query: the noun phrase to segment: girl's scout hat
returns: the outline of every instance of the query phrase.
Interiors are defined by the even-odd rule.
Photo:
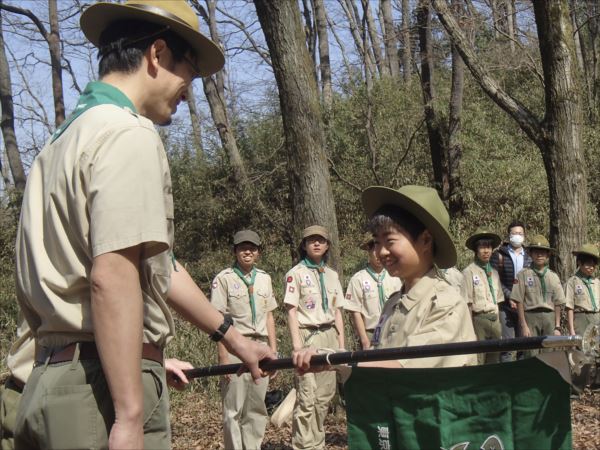
[[[434,262],[441,268],[448,268],[454,266],[457,260],[457,255],[455,247],[448,229],[450,220],[448,212],[435,189],[416,185],[406,185],[397,190],[379,186],[373,186],[364,190],[362,194],[363,208],[368,217],[372,217],[381,207],[388,205],[396,206],[408,212],[421,222],[432,235],[435,243]]]
[[[329,242],[330,242],[330,236],[328,231],[325,227],[318,225],[314,225],[308,227],[303,230],[302,235],[302,240],[310,236],[316,235],[320,236],[324,238]]]
[[[477,242],[482,239],[487,240],[492,240],[492,248],[496,248],[501,242],[500,236],[490,231],[483,229],[478,229],[473,235],[468,238],[465,244],[468,249],[475,251],[477,250],[476,246]]]
[[[200,76],[208,76],[220,70],[224,64],[224,56],[218,46],[209,39],[199,32],[199,18],[185,0],[128,0],[123,4],[102,2],[91,5],[82,14],[80,20],[80,26],[85,36],[94,46],[99,47],[101,33],[112,23],[121,20],[138,20],[163,25],[186,41],[195,53]]]
[[[251,230],[242,230],[235,233],[233,237],[233,245],[235,246],[244,242],[248,242],[253,244],[259,247],[261,246],[261,241],[259,235],[255,232]]]
[[[529,249],[536,248],[538,249],[547,250],[551,252],[555,252],[555,249],[550,247],[550,245],[546,237],[542,235],[536,235],[531,238],[529,245],[527,245],[528,250]]]
[[[571,253],[575,256],[583,255],[590,256],[596,259],[597,261],[600,260],[600,252],[597,246],[593,244],[587,243],[588,244],[584,244],[577,250]]]

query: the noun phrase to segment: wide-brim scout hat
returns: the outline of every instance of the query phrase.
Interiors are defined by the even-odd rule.
[[[318,225],[314,225],[308,227],[303,230],[302,235],[302,240],[310,236],[316,235],[320,236],[324,238],[329,242],[330,242],[330,235],[328,231],[325,227]]]
[[[532,249],[538,249],[547,250],[551,252],[555,252],[555,249],[550,247],[550,244],[546,237],[542,235],[534,235],[530,240],[529,244],[525,248]]]
[[[244,242],[248,242],[253,244],[259,247],[261,246],[261,241],[259,235],[255,232],[251,230],[242,230],[235,233],[233,237],[233,245],[235,246]]]
[[[196,56],[200,76],[208,76],[220,70],[224,64],[224,56],[218,46],[200,32],[198,17],[186,0],[127,0],[124,4],[101,2],[91,5],[82,14],[80,20],[80,26],[85,36],[94,46],[99,47],[100,35],[111,23],[121,20],[138,20],[168,26],[170,30],[187,42]]]
[[[500,236],[488,230],[482,229],[477,229],[475,233],[468,238],[465,244],[468,249],[475,251],[477,250],[476,245],[479,240],[492,240],[492,248],[495,248],[499,246],[502,240]]]
[[[273,413],[270,420],[273,425],[277,427],[281,427],[286,423],[291,422],[292,416],[293,411],[296,400],[297,394],[295,388],[292,388],[288,394],[285,398]]]
[[[420,221],[433,236],[435,245],[434,261],[439,268],[448,268],[454,266],[457,260],[457,255],[455,247],[448,229],[450,220],[449,215],[436,190],[428,187],[413,185],[406,185],[397,190],[380,186],[373,186],[364,190],[362,194],[363,208],[368,217],[372,217],[381,207],[388,205],[396,206],[406,211]]]
[[[373,233],[367,232],[363,235],[363,238],[359,246],[360,249],[365,250],[369,250],[370,248],[374,243],[374,238],[372,234]]]
[[[588,244],[584,244],[577,250],[571,253],[575,256],[583,255],[590,256],[596,259],[597,261],[600,260],[600,252],[597,246],[593,244],[587,243]]]

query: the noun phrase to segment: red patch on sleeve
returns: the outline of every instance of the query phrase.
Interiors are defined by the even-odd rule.
[[[217,283],[215,280],[212,284],[212,289],[216,289],[217,287]]]
[[[515,278],[513,281],[513,284],[518,284],[519,283],[518,279]]]
[[[352,296],[351,297],[351,293],[347,293],[346,295],[346,299],[350,300]]]
[[[291,283],[293,281],[293,277],[292,276],[288,276],[287,281],[287,283]]]

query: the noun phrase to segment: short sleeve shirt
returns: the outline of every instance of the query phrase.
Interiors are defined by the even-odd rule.
[[[546,288],[546,297],[543,299],[543,292],[541,282],[538,275],[530,268],[525,268],[517,274],[511,294],[511,299],[518,303],[522,303],[525,311],[536,309],[542,309],[550,311],[554,311],[554,307],[565,304],[565,298],[562,286],[559,277],[555,272],[548,270],[544,276],[544,280]]]
[[[594,305],[590,296],[588,288],[582,279],[575,275],[575,276],[570,277],[566,284],[566,307],[570,309],[575,309],[590,312],[596,312],[600,311],[600,280],[596,278],[591,279],[591,289],[594,295]]]
[[[499,278],[498,272],[492,268],[492,281],[495,297],[493,297],[490,288],[485,270],[474,262],[464,269],[463,274],[464,279],[461,290],[461,294],[468,304],[472,305],[472,309],[473,313],[494,313],[498,312],[498,304],[504,301],[504,297]]]
[[[171,251],[173,240],[173,206],[171,180],[166,153],[152,122],[126,108],[104,103],[89,109],[74,120],[59,138],[46,144],[33,163],[27,183],[17,237],[16,250],[17,296],[22,309],[40,346],[59,347],[73,342],[94,340],[90,303],[90,274],[94,257],[141,244],[140,281],[144,305],[143,340],[163,348],[174,333],[174,324],[166,300],[173,265]],[[123,298],[123,308],[127,307],[127,299]]]
[[[365,268],[355,274],[351,278],[347,288],[344,309],[349,311],[358,312],[362,314],[366,330],[370,331],[374,329],[378,322],[382,307],[379,295],[378,284]],[[384,297],[384,303],[388,300],[391,294],[400,290],[402,286],[402,282],[399,278],[390,276],[386,271],[382,282]]]
[[[253,290],[255,306],[255,323],[253,323],[248,287],[230,267],[219,273],[213,281],[211,292],[211,302],[215,308],[225,314],[230,314],[233,319],[234,326],[242,334],[246,336],[258,336],[267,337],[267,317],[269,312],[277,308],[277,304],[273,292],[271,278],[265,271],[257,269]],[[247,282],[251,280],[251,272],[246,277]]]
[[[406,293],[399,292],[394,294],[384,306],[379,322],[375,330],[372,343],[376,349],[395,347],[402,347],[459,342],[475,341],[476,337],[466,302],[462,299],[459,291],[449,283],[433,268],[424,276]],[[403,367],[414,368],[452,367],[477,364],[477,356],[473,354],[398,360]]]
[[[318,326],[335,323],[335,309],[345,307],[344,296],[337,272],[325,265],[324,279],[328,302],[328,311],[323,310],[319,272],[315,269],[311,269],[300,263],[290,270],[286,275],[284,303],[296,307],[299,326],[304,327]]]

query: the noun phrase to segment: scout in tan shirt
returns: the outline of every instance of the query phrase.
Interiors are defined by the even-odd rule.
[[[287,273],[284,302],[288,310],[288,323],[292,339],[293,355],[300,353],[303,348],[328,348],[335,349],[344,348],[344,328],[341,308],[344,308],[344,297],[337,273],[325,264],[330,244],[328,231],[323,226],[314,225],[303,230],[302,240],[299,247],[300,262]],[[294,406],[292,428],[292,445],[294,449],[323,449],[325,442],[325,435],[323,425],[330,401],[335,394],[336,376],[332,371],[319,373],[295,374],[294,380],[297,393],[296,402]]]
[[[534,235],[527,249],[532,258],[531,268],[525,268],[518,273],[511,294],[511,299],[517,303],[518,308],[519,322],[523,337],[551,335],[561,335],[560,319],[561,305],[565,305],[565,297],[558,275],[547,267],[550,252],[555,250],[550,247],[547,239],[541,235]],[[530,350],[524,354],[530,357],[540,353],[540,350]]]
[[[163,350],[175,331],[169,305],[195,325],[219,339],[246,362],[255,379],[262,377],[257,361],[274,356],[270,349],[247,339],[226,324],[221,313],[214,309],[183,267],[173,259],[173,201],[168,159],[154,124],[167,125],[194,77],[211,75],[222,67],[225,59],[217,46],[199,32],[198,17],[185,0],[162,1],[130,0],[124,3],[97,3],[86,8],[79,19],[83,33],[99,50],[99,80],[87,85],[70,117],[58,128],[32,164],[24,194],[16,242],[16,285],[18,301],[37,343],[36,365],[27,381],[17,415],[15,438],[16,448],[107,448],[163,448],[170,447],[169,405]]]
[[[498,273],[490,264],[490,260],[493,250],[500,244],[501,239],[497,234],[480,229],[466,240],[466,246],[474,252],[474,261],[463,270],[464,281],[462,285],[461,292],[470,309],[476,336],[478,340],[496,340],[501,338],[502,331],[499,319],[499,304],[505,300],[503,294]],[[498,363],[500,359],[500,353],[478,354],[478,364]]]
[[[234,327],[247,337],[265,343],[275,352],[277,347],[274,320],[272,311],[278,307],[273,294],[271,279],[267,273],[255,267],[259,257],[261,242],[257,233],[251,230],[243,230],[236,233],[233,238],[233,251],[237,260],[233,266],[222,271],[216,276],[212,284],[211,302],[219,311],[232,317]],[[264,399],[268,386],[268,378],[264,378],[257,384],[253,383],[250,375],[246,373],[239,376],[224,376],[221,380],[221,393],[223,408],[224,447],[243,450],[260,449],[268,417]],[[218,343],[219,364],[227,364],[240,362],[238,358],[230,354],[222,344]]]
[[[362,349],[370,348],[372,333],[378,322],[383,306],[390,296],[401,289],[402,283],[399,278],[389,276],[375,253],[373,235],[367,232],[359,248],[368,252],[368,266],[354,274],[348,285],[344,309],[351,312],[356,336]]]
[[[585,244],[572,254],[576,257],[577,270],[576,274],[567,280],[566,289],[566,303],[569,332],[572,335],[578,334],[582,336],[586,329],[590,325],[600,325],[600,280],[594,276],[598,263],[600,257],[600,253],[597,246],[593,244]]]
[[[363,208],[370,219],[369,228],[374,235],[377,255],[389,274],[403,280],[402,290],[392,296],[384,306],[379,322],[375,329],[372,342],[375,348],[400,347],[470,341],[476,340],[467,305],[456,288],[450,285],[436,267],[445,268],[455,266],[457,258],[456,250],[448,230],[449,215],[435,189],[407,184],[398,190],[377,186],[366,189],[362,195]],[[450,367],[477,364],[476,354],[389,361],[382,361],[358,364],[367,367]],[[294,355],[294,363],[300,372],[310,370],[310,360],[315,351],[306,351]]]

